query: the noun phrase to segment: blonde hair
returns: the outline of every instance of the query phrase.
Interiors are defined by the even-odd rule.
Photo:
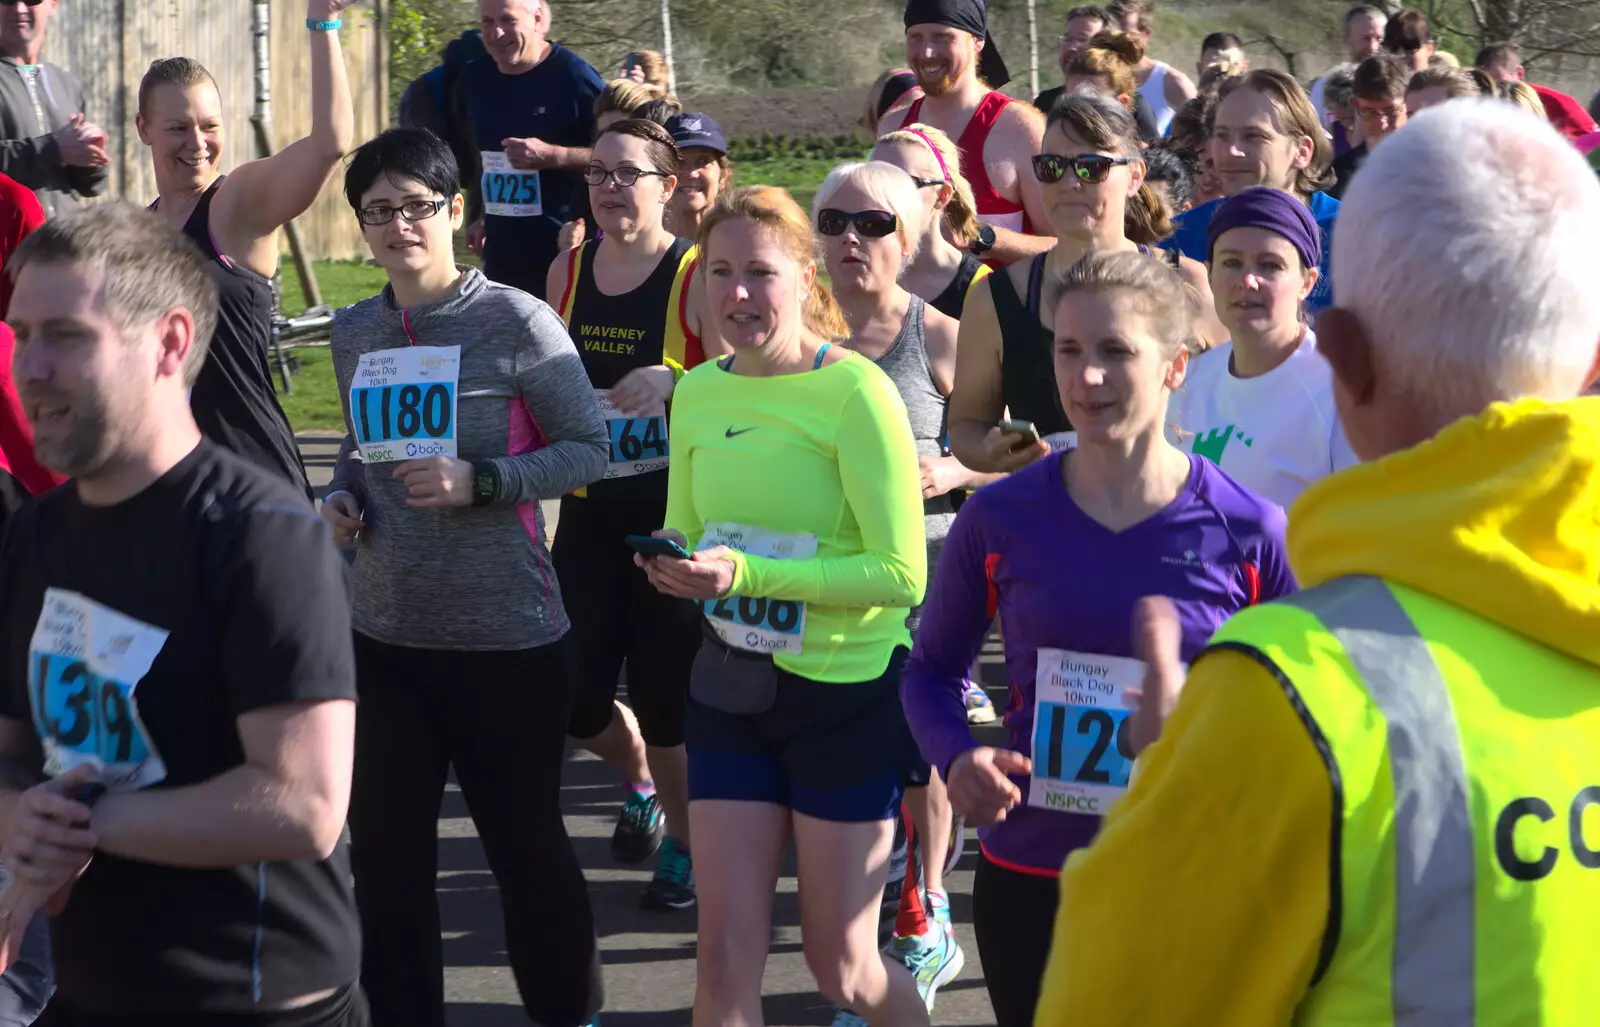
[[[944,219],[957,243],[964,249],[977,239],[981,226],[972,190],[961,171],[959,150],[944,132],[927,124],[916,123],[878,137],[876,145],[897,144],[912,145],[928,149],[934,154],[936,162],[942,169],[945,182],[950,188],[951,196],[945,208]]]
[[[1195,320],[1201,314],[1198,294],[1164,261],[1141,253],[1119,251],[1091,253],[1076,261],[1056,278],[1051,289],[1052,307],[1058,306],[1064,296],[1079,292],[1105,293],[1116,292],[1126,296],[1137,311],[1145,317],[1165,356],[1171,359],[1182,349],[1195,350]]]
[[[920,245],[921,201],[916,185],[905,171],[884,161],[845,162],[835,167],[825,178],[814,197],[812,208],[813,225],[820,212],[845,185],[854,185],[881,209],[894,215],[897,221],[896,232],[905,253],[905,261],[909,262]]]
[[[610,113],[629,114],[642,105],[662,96],[662,91],[651,85],[620,77],[608,83],[597,96],[593,104],[593,114],[596,119]]]
[[[1132,34],[1108,28],[1096,34],[1089,42],[1088,46],[1071,60],[1064,71],[1068,75],[1105,77],[1109,82],[1114,95],[1132,97],[1138,90],[1135,71],[1145,56],[1145,45]]]
[[[1548,115],[1537,93],[1527,83],[1519,81],[1505,82],[1497,82],[1496,93],[1497,98],[1519,107],[1537,116],[1540,120],[1548,122]]]
[[[1429,66],[1433,68],[1441,67],[1451,69],[1461,69],[1461,62],[1454,54],[1443,50],[1437,50],[1429,57]]]
[[[645,74],[645,84],[657,89],[656,96],[665,93],[669,79],[666,61],[661,53],[651,50],[632,51],[625,55],[621,65],[623,69],[637,64]]]
[[[1458,69],[1439,67],[1430,67],[1412,74],[1406,88],[1406,93],[1417,92],[1438,87],[1444,90],[1448,98],[1480,97],[1483,93],[1480,85],[1469,72]]]
[[[716,227],[728,221],[746,220],[768,230],[793,261],[815,267],[817,248],[816,238],[807,215],[786,190],[771,186],[749,186],[734,189],[721,195],[700,224],[696,240],[705,261],[710,262],[709,243]],[[849,338],[851,333],[841,309],[821,276],[814,276],[803,306],[804,327],[825,341],[838,342]]]
[[[1230,61],[1221,61],[1206,68],[1200,76],[1197,86],[1197,95],[1215,96],[1220,90],[1223,83],[1233,78],[1243,76],[1249,70],[1242,64]]]

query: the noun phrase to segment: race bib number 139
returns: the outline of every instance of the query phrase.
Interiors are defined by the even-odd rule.
[[[54,777],[86,762],[99,768],[102,782],[111,791],[135,790],[165,779],[165,766],[141,722],[134,698],[136,688],[165,644],[169,632],[131,618],[75,592],[49,588],[30,644],[28,682],[34,723],[45,757],[45,772]]]
[[[802,652],[806,613],[805,603],[798,601],[730,595],[719,599],[702,601],[702,609],[710,626],[728,647],[769,654],[798,654]],[[753,556],[775,559],[810,559],[815,557],[818,541],[816,535],[780,532],[727,522],[706,522],[704,535],[696,548],[702,550],[719,545]]]

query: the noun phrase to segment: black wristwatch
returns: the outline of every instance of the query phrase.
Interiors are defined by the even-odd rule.
[[[978,231],[976,239],[969,245],[969,252],[976,257],[980,257],[994,248],[997,238],[994,228],[987,224],[983,224]]]
[[[486,461],[481,463],[473,462],[473,506],[483,506],[492,503],[499,492],[500,478],[497,470],[492,463]]]

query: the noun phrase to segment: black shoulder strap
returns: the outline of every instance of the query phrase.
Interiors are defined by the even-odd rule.
[[[1039,320],[1042,290],[1047,253],[1041,253],[1035,257],[1030,267],[1027,306],[1028,312],[1035,320]]]

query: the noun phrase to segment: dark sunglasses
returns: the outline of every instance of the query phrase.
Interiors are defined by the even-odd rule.
[[[943,187],[948,184],[944,179],[920,178],[915,176],[911,176],[913,182],[919,189]]]
[[[1096,184],[1105,181],[1112,167],[1133,164],[1132,159],[1094,154],[1076,157],[1067,157],[1049,153],[1032,156],[1033,173],[1039,182],[1049,184],[1060,182],[1070,171],[1081,183]]]
[[[620,188],[632,188],[641,176],[669,177],[665,172],[626,166],[621,166],[614,169],[607,169],[597,164],[591,164],[584,169],[583,174],[584,181],[591,187],[599,187],[604,185],[608,178],[614,178]]]
[[[407,222],[416,222],[433,217],[451,200],[441,199],[439,200],[419,200],[407,202],[398,208],[387,206],[375,206],[359,209],[357,213],[360,223],[370,226],[380,226],[390,223],[398,213]]]
[[[825,236],[837,236],[843,234],[851,224],[863,238],[882,238],[894,232],[897,227],[897,217],[885,211],[871,210],[851,213],[832,208],[823,208],[817,214],[817,230]]]

